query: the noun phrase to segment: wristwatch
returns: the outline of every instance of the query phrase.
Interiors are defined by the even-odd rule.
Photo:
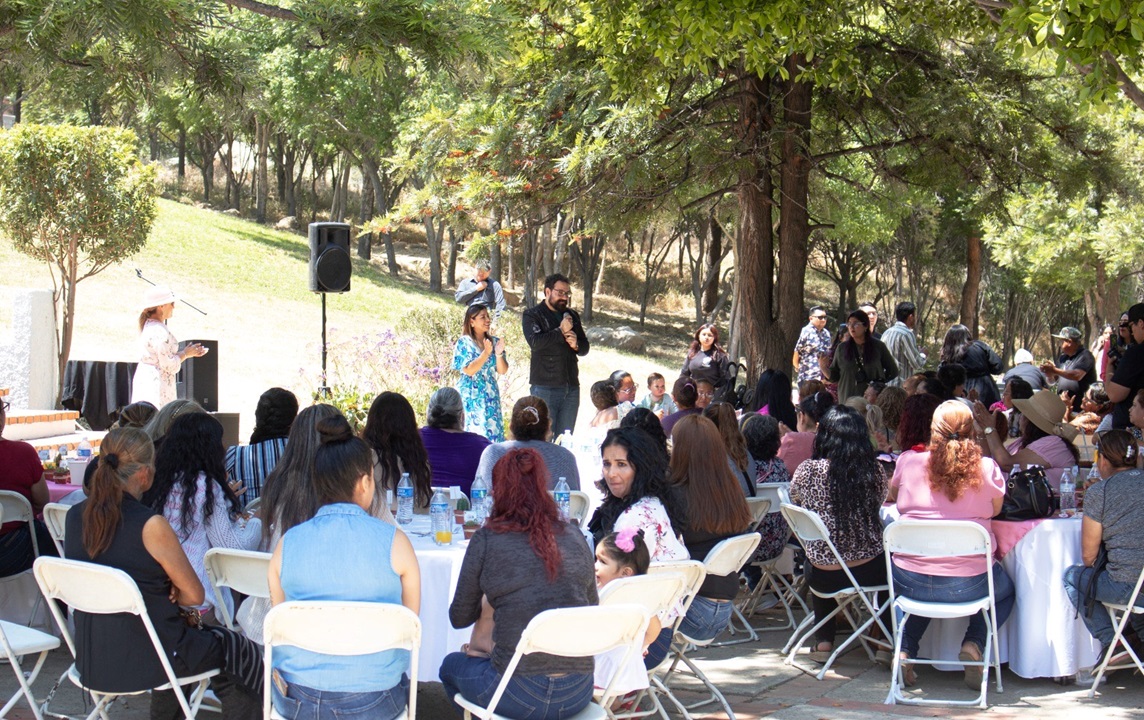
[[[983,428],[983,431],[985,435],[989,435],[995,432],[995,428],[987,426]]]

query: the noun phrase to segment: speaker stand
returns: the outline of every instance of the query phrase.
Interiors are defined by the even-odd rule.
[[[321,315],[322,325],[321,332],[322,336],[321,345],[321,385],[318,389],[316,395],[316,400],[326,400],[330,398],[332,394],[330,389],[327,384],[327,324],[326,301],[326,292],[321,293],[321,304],[322,310]]]

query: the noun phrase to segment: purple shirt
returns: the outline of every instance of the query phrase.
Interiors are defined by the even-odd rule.
[[[419,431],[427,453],[432,475],[432,483],[434,487],[460,486],[461,490],[468,496],[475,476],[483,450],[491,443],[485,437],[471,432],[453,432],[424,426]]]
[[[674,427],[677,422],[685,416],[702,413],[702,409],[698,408],[682,409],[661,419],[661,424],[668,438],[670,438]]]

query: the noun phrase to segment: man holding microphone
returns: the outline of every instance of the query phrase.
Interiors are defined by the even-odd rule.
[[[558,437],[566,430],[574,430],[579,404],[578,357],[588,354],[589,346],[579,315],[568,307],[571,292],[570,281],[560,273],[546,277],[544,284],[544,300],[522,314],[523,335],[531,350],[530,369],[531,394],[544,400],[548,407],[551,420],[553,437]]]

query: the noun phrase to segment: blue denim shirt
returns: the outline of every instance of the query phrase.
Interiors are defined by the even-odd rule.
[[[281,582],[286,599],[290,601],[329,600],[401,603],[402,591],[400,579],[390,564],[391,550],[396,528],[372,517],[355,504],[339,503],[321,507],[314,518],[289,530],[283,537]],[[313,653],[292,647],[275,649],[274,665],[286,682],[330,692],[373,692],[387,690],[397,685],[409,664],[409,653],[400,649],[363,656],[333,656]]]

